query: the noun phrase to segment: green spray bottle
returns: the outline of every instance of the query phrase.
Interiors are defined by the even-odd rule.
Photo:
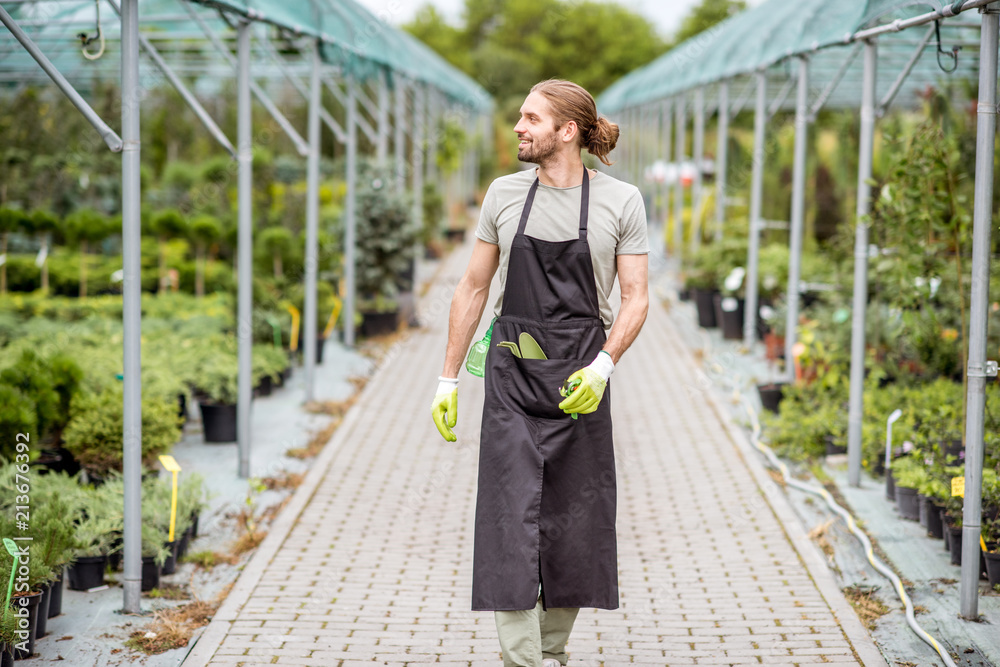
[[[493,327],[497,318],[494,317],[487,331],[483,338],[472,345],[469,352],[466,363],[466,368],[469,373],[478,377],[484,377],[485,371],[486,358],[490,345]]]

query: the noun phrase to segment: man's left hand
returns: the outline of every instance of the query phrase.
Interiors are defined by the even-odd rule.
[[[596,411],[603,397],[607,381],[614,369],[614,363],[609,353],[602,350],[590,365],[573,373],[568,379],[569,384],[579,379],[580,383],[574,391],[557,406],[568,414],[588,414]]]

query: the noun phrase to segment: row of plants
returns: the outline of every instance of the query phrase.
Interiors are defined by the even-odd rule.
[[[62,613],[62,595],[65,575],[71,590],[87,590],[104,585],[104,573],[110,559],[120,561],[122,545],[124,487],[120,475],[112,474],[98,487],[81,484],[79,478],[56,472],[41,474],[24,461],[29,445],[22,440],[21,459],[0,462],[0,486],[4,491],[0,509],[0,536],[11,538],[30,536],[25,557],[20,558],[19,574],[27,573],[16,588],[0,620],[0,645],[18,658],[31,657],[35,641],[46,635],[47,620]],[[160,572],[172,574],[177,559],[197,533],[198,518],[207,505],[207,495],[203,480],[198,474],[185,474],[178,487],[174,539],[170,541],[171,484],[152,475],[142,482],[142,525],[143,591],[150,590],[157,585]],[[15,562],[6,552],[0,556],[0,577],[8,581]],[[25,479],[30,479],[30,520],[26,525],[22,522]],[[20,607],[28,611],[24,617],[15,613]]]
[[[30,433],[43,457],[60,452],[70,456],[91,475],[100,477],[121,467],[121,436],[123,428],[122,323],[97,308],[72,321],[57,319],[68,312],[46,300],[23,300],[16,308],[7,310],[0,329],[7,340],[0,363],[0,432],[4,449],[0,453],[9,456],[17,433]],[[197,399],[205,412],[213,406],[235,407],[238,381],[237,344],[227,295],[199,300],[190,296],[172,294],[167,305],[163,296],[149,296],[142,304],[150,309],[143,321],[142,449],[144,462],[150,467],[179,440],[188,399]],[[263,394],[284,381],[291,369],[288,351],[272,342],[252,345],[252,382]],[[103,303],[109,313],[120,312],[120,303]],[[86,372],[77,362],[86,358]]]

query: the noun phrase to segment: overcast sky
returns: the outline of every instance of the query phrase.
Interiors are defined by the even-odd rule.
[[[394,24],[404,23],[410,21],[417,10],[429,1],[436,6],[452,22],[457,24],[460,20],[461,13],[465,0],[360,0],[360,2]],[[618,2],[647,17],[654,22],[662,36],[669,37],[677,28],[681,20],[691,7],[697,4],[700,0],[618,0]],[[760,0],[749,0],[751,5],[759,4]]]

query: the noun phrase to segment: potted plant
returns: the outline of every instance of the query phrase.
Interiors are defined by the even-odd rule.
[[[194,392],[198,399],[202,417],[205,442],[232,442],[236,440],[237,434],[238,366],[236,355],[225,351],[205,357],[199,369]]]
[[[158,525],[144,521],[141,530],[141,554],[142,570],[141,591],[147,592],[159,586],[160,577],[163,565],[170,556],[170,550],[166,545],[168,541],[168,533]]]
[[[14,667],[14,652],[17,645],[25,641],[23,633],[27,630],[28,620],[24,619],[24,627],[22,627],[22,617],[15,613],[13,609],[5,609],[0,618],[0,661],[0,667]]]
[[[913,455],[901,458],[893,462],[892,469],[895,487],[895,494],[897,506],[902,518],[909,520],[918,521],[920,517],[917,493],[921,484],[926,482],[928,474],[925,468],[918,458]]]
[[[386,329],[388,324],[393,332],[398,324],[399,308],[396,298],[399,291],[399,277],[407,271],[413,258],[418,235],[413,223],[411,208],[403,195],[392,190],[390,174],[370,163],[365,163],[359,172],[356,201],[357,251],[357,284],[359,311],[362,316],[362,335],[373,335]]]
[[[282,349],[270,344],[255,344],[252,351],[252,367],[254,390],[261,396],[266,396],[271,394],[273,386],[280,383],[285,369],[289,366],[288,357]]]
[[[177,507],[177,524],[175,528],[175,537],[180,534],[177,559],[182,559],[186,552],[190,543],[196,537],[196,526],[200,514],[207,506],[204,478],[198,473],[184,473],[178,484]]]
[[[87,472],[88,476],[102,479],[113,471],[120,471],[122,464],[123,396],[122,385],[116,384],[97,394],[79,393],[73,400],[71,406],[71,418],[64,432],[64,445]],[[145,465],[150,468],[155,467],[158,455],[164,453],[180,439],[182,421],[178,416],[176,403],[157,397],[144,397],[142,401],[142,458]]]
[[[67,564],[72,561],[74,550],[78,546],[71,519],[78,511],[56,493],[38,505],[33,515],[32,528],[36,535],[33,546],[37,551],[37,557],[52,573],[52,578],[44,587],[36,633],[38,637],[46,635],[47,619],[60,613],[63,581],[62,574]]]

